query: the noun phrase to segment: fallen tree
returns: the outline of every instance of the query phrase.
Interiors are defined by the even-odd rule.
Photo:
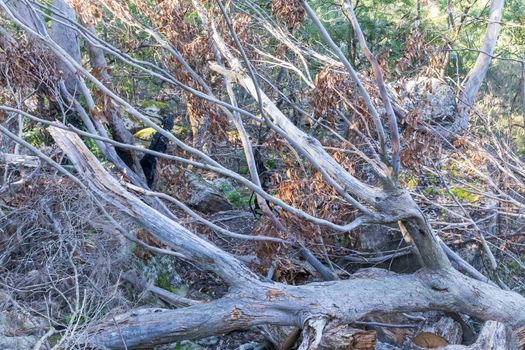
[[[264,324],[301,327],[322,334],[324,328],[349,324],[375,313],[394,313],[426,310],[430,309],[463,313],[484,320],[496,320],[516,329],[525,325],[525,298],[516,293],[502,290],[497,287],[465,276],[448,266],[444,268],[425,267],[413,275],[401,275],[379,272],[377,276],[362,278],[357,277],[342,281],[310,284],[303,286],[290,286],[277,283],[263,282],[234,257],[212,245],[152,208],[130,193],[111,175],[101,165],[76,134],[51,127],[50,133],[77,169],[82,174],[90,190],[109,204],[125,212],[146,228],[158,239],[188,259],[215,273],[229,283],[231,290],[227,296],[206,304],[191,306],[172,311],[159,309],[143,310],[120,316],[100,325],[79,341],[106,348],[147,348],[155,345],[187,339],[197,339],[216,334],[220,334]],[[434,249],[441,249],[436,242]]]
[[[229,287],[226,296],[207,302],[177,300],[182,307],[176,310],[156,309],[135,310],[86,327],[86,332],[74,337],[75,344],[114,349],[146,348],[186,339],[195,339],[263,325],[296,327],[303,330],[301,349],[314,349],[328,342],[332,333],[359,333],[352,326],[374,315],[434,310],[465,315],[488,322],[471,348],[480,348],[494,340],[494,347],[514,347],[510,331],[525,326],[525,298],[494,283],[453,252],[436,234],[429,219],[413,196],[400,183],[402,142],[398,117],[402,111],[387,87],[377,59],[369,49],[350,2],[343,0],[342,5],[357,35],[363,54],[373,67],[374,79],[367,79],[357,73],[306,1],[293,1],[295,15],[306,15],[340,62],[297,45],[291,37],[269,21],[263,23],[270,36],[296,55],[298,64],[283,63],[283,67],[299,74],[308,86],[312,85],[304,55],[311,55],[318,61],[332,63],[329,71],[350,81],[345,87],[355,89],[353,96],[337,95],[336,107],[343,103],[356,111],[355,143],[332,135],[339,143],[337,150],[348,148],[364,171],[353,171],[325,140],[313,136],[291,120],[280,102],[288,100],[289,107],[309,116],[280,91],[262,78],[248,48],[251,44],[236,27],[241,25],[231,14],[232,9],[218,0],[212,11],[196,1],[191,2],[202,29],[185,27],[163,32],[142,24],[123,6],[111,1],[98,3],[110,13],[118,13],[118,19],[155,42],[171,60],[166,64],[139,60],[97,37],[90,17],[79,21],[56,7],[25,1],[21,9],[34,11],[33,22],[46,15],[79,35],[86,41],[96,74],[84,68],[76,57],[45,32],[45,25],[29,23],[7,1],[0,4],[10,20],[46,48],[81,89],[88,106],[87,111],[75,95],[63,88],[58,95],[82,117],[86,131],[60,122],[46,120],[14,107],[0,106],[1,110],[47,125],[52,138],[75,168],[74,180],[100,202],[101,213],[106,205],[130,217],[166,247],[153,251],[176,256],[220,277]],[[247,236],[231,232],[202,217],[172,195],[150,191],[137,164],[138,152],[172,161],[182,166],[209,171],[236,181],[252,191],[274,235]],[[248,170],[248,178],[224,166],[210,154],[208,146],[197,147],[201,140],[184,141],[155,123],[111,86],[105,53],[150,77],[185,92],[188,113],[201,112],[217,125],[227,120],[235,127]],[[286,215],[316,228],[329,230],[332,235],[346,234],[365,225],[376,224],[398,227],[406,243],[410,245],[418,271],[412,274],[398,274],[382,270],[372,270],[366,275],[353,275],[344,280],[323,264]],[[263,186],[250,134],[266,129],[293,151],[307,178],[316,176],[345,205],[352,208],[352,218],[330,220],[315,212],[320,205],[305,208],[283,200]],[[299,251],[325,281],[295,286],[265,280],[233,255],[183,226],[175,215],[159,202],[165,199],[213,231],[233,238],[271,242]],[[125,112],[156,131],[177,147],[177,155],[137,147],[120,120]],[[116,166],[120,179],[108,171],[86,146],[79,136],[93,138],[104,156]],[[30,149],[43,160],[60,170],[61,166],[2,126],[3,134]],[[152,13],[148,5],[136,3],[160,27],[167,24]],[[173,16],[181,15],[182,3],[161,5]],[[101,107],[109,115],[113,138],[107,134],[100,112]],[[495,264],[491,251],[481,233],[482,253]],[[519,201],[498,192],[502,200],[521,208]],[[243,102],[250,107],[241,107],[237,100],[241,90],[247,95]],[[188,46],[181,42],[195,36],[201,41]],[[182,51],[199,49],[204,46],[210,55]],[[500,10],[504,2],[496,0],[491,14]],[[90,85],[102,97],[96,101],[90,91]],[[261,13],[248,2],[246,6],[256,16]],[[58,86],[65,87],[64,77],[57,76]],[[362,338],[371,347],[376,339]],[[338,109],[329,113],[346,116]],[[182,19],[169,25],[183,25]],[[285,215],[271,208],[278,207]],[[127,162],[119,157],[128,155]]]

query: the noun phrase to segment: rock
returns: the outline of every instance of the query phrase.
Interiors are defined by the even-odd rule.
[[[394,229],[383,225],[373,224],[364,226],[358,231],[358,240],[359,250],[367,252],[389,251],[397,249],[402,238],[401,233]]]
[[[386,268],[395,272],[404,273],[414,272],[421,267],[417,257],[409,252],[403,252],[399,250],[407,245],[403,240],[401,233],[397,230],[395,226],[390,226],[374,224],[361,227],[358,233],[358,250],[364,252],[372,252],[376,253],[376,259],[380,259],[382,255],[388,256],[397,251],[400,253],[394,257],[392,256],[385,260],[381,261],[375,261],[371,260],[370,264],[374,266]],[[364,259],[360,264],[367,264]]]
[[[404,85],[403,93],[401,97],[403,102],[403,107],[410,111],[417,108],[420,116],[424,121],[433,121],[437,123],[452,122],[458,117],[455,95],[454,90],[444,82],[435,78],[421,77],[414,80],[410,80],[402,85]]]
[[[218,212],[232,210],[233,207],[214,185],[208,182],[196,174],[188,173],[186,175],[192,189],[192,195],[186,204],[192,208],[197,210],[202,213],[207,214],[213,214]]]
[[[143,273],[146,280],[151,282],[158,287],[162,288],[178,295],[185,297],[188,291],[188,287],[185,283],[180,275],[175,268],[175,261],[173,257],[164,255],[162,256],[152,256],[144,267]]]
[[[220,339],[216,336],[212,336],[210,337],[201,339],[197,341],[197,344],[204,346],[213,346],[218,344]]]

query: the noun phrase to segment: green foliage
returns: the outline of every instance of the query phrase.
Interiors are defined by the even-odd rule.
[[[52,140],[50,135],[47,131],[43,126],[38,124],[27,129],[23,133],[22,137],[29,143],[36,148],[40,148],[47,145],[52,144]]]
[[[170,349],[173,350],[196,350],[200,349],[199,347],[192,343],[177,343]]]
[[[239,168],[239,174],[243,175],[247,175],[249,174],[249,170],[248,166],[244,165],[241,165]]]
[[[439,195],[443,192],[438,188],[433,186],[427,186],[429,187],[425,187],[422,191],[424,195],[428,198],[431,198]]]
[[[155,107],[159,109],[160,110],[165,110],[169,109],[169,105],[168,103],[163,101],[150,100],[146,100],[141,102],[141,106],[144,108],[151,107]]]
[[[154,284],[158,287],[178,295],[186,295],[188,288],[183,282],[174,267],[174,260],[167,256],[162,256],[158,257],[153,257],[148,263],[144,270],[144,273],[147,277],[155,280]]]
[[[179,295],[183,295],[187,292],[187,288],[183,286],[179,286],[179,287],[172,285],[171,280],[171,273],[168,269],[164,268],[158,274],[157,279],[155,283],[156,286],[175,294]]]
[[[237,208],[242,207],[249,205],[250,197],[251,197],[249,193],[244,193],[240,191],[228,182],[224,181],[219,184],[219,190],[223,193],[225,197],[233,206]]]
[[[159,287],[166,290],[171,290],[171,285],[169,275],[169,271],[166,270],[168,269],[162,269],[159,273],[155,284]]]
[[[105,159],[104,156],[94,140],[90,138],[86,138],[85,137],[84,142],[93,155],[100,160],[104,160]]]
[[[450,192],[456,197],[458,201],[463,202],[467,201],[472,203],[477,201],[478,199],[479,201],[479,195],[474,194],[462,188],[456,187],[452,187],[451,189],[450,187]]]
[[[355,11],[370,48],[374,53],[379,54],[388,49],[392,50],[391,58],[396,59],[401,57],[406,39],[412,25],[417,19],[416,3],[412,0],[366,0],[359,2]],[[349,20],[345,17],[338,4],[322,1],[312,1],[311,6],[315,9],[333,40],[352,58],[352,48],[356,40]],[[313,43],[322,42],[316,27],[309,21],[305,21],[301,28],[303,31],[301,40]],[[367,61],[358,53],[358,62],[353,63],[358,64]],[[422,30],[428,32],[426,25]],[[356,48],[359,52],[359,44]]]

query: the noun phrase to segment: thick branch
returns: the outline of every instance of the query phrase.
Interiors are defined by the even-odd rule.
[[[380,143],[383,156],[386,156],[386,137],[382,123],[382,122],[369,94],[363,85],[356,72],[339,47],[334,42],[324,26],[317,17],[315,13],[308,4],[307,1],[303,1],[303,5],[308,15],[317,28],[323,39],[335,53],[339,59],[351,76],[356,85],[368,108],[374,122]]]
[[[399,175],[400,149],[400,139],[397,122],[397,118],[395,115],[392,104],[389,97],[381,69],[376,57],[370,50],[353,9],[350,0],[344,0],[343,10],[350,20],[360,44],[362,51],[369,61],[372,66],[376,80],[378,89],[388,117],[392,146],[392,157],[393,177],[396,182]]]
[[[80,341],[107,347],[111,349],[125,349],[121,339],[125,339],[127,348],[150,348],[154,345],[186,339],[195,339],[242,329],[264,324],[304,327],[305,323],[312,318],[326,317],[336,324],[351,323],[375,312],[385,313],[417,311],[434,309],[464,313],[482,319],[492,319],[507,323],[513,327],[518,327],[525,324],[525,299],[516,293],[505,291],[481,282],[473,280],[456,272],[446,273],[424,270],[412,275],[398,275],[389,273],[385,276],[379,277],[356,278],[343,281],[311,284],[302,286],[289,286],[277,284],[266,284],[254,289],[231,295],[204,305],[199,305],[177,310],[152,310],[135,314],[131,313],[107,321]]]
[[[90,188],[100,197],[130,216],[142,225],[158,239],[169,246],[183,253],[189,259],[207,269],[216,273],[227,282],[233,285],[239,286],[245,283],[257,283],[257,277],[240,262],[232,256],[192,233],[178,223],[165,216],[125,190],[114,177],[109,174],[87,148],[76,134],[53,127],[49,127],[49,131],[55,141],[66,154],[77,170],[84,178]]]
[[[382,192],[367,185],[359,181],[351,175],[326,152],[320,142],[316,139],[308,135],[294,125],[275,105],[263,91],[258,92],[251,78],[246,74],[241,71],[239,65],[237,70],[227,70],[220,66],[212,63],[211,69],[237,82],[244,88],[256,99],[259,94],[262,100],[262,104],[265,111],[269,116],[274,124],[281,129],[306,152],[323,169],[333,178],[341,182],[350,193],[371,204],[375,203],[376,199],[382,197]]]
[[[0,152],[0,164],[15,165],[20,165],[26,167],[36,167],[40,166],[40,161],[38,157],[32,156],[13,154],[6,153]]]

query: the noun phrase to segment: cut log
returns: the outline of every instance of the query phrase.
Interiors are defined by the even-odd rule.
[[[329,327],[324,331],[322,340],[318,349],[323,350],[373,350],[376,346],[377,335],[375,331],[368,330],[356,329],[346,325],[339,325],[334,327]]]
[[[462,338],[462,330],[461,325],[450,317],[441,317],[437,320],[433,318],[428,319],[426,323],[421,330],[412,340],[415,345],[424,348],[435,348],[453,344],[461,344]]]

